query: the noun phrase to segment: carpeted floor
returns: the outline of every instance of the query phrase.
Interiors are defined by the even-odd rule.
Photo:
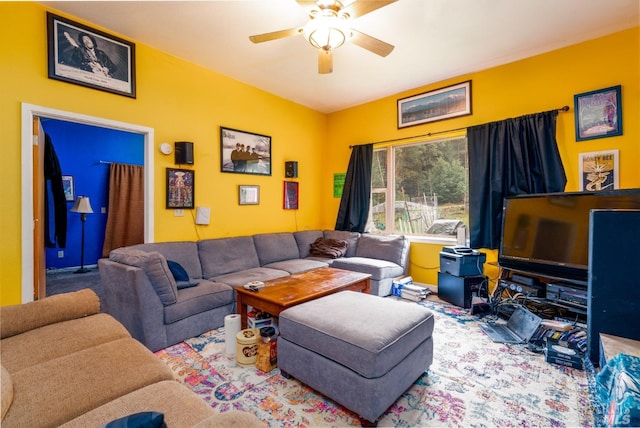
[[[103,300],[104,293],[104,289],[100,280],[100,276],[97,267],[91,267],[87,273],[75,273],[75,270],[51,270],[46,273],[46,294],[47,296],[75,291],[86,288],[90,288],[94,290],[99,297]]]
[[[421,303],[435,312],[436,319],[434,334],[434,362],[429,369],[379,420],[378,426],[414,427],[450,426],[481,427],[590,427],[597,424],[590,398],[590,385],[593,381],[593,372],[560,367],[545,363],[543,355],[530,352],[525,346],[492,343],[480,330],[477,317],[468,315],[467,310],[439,302],[428,301]],[[253,413],[273,427],[314,426],[359,426],[359,420],[356,415],[293,379],[284,379],[276,368],[270,373],[263,373],[254,368],[241,368],[225,353],[224,330],[219,329],[155,353],[176,373],[177,377],[218,411],[240,410]]]

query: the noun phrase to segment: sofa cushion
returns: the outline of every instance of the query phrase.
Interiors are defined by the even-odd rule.
[[[371,274],[371,281],[378,281],[384,279],[397,277],[403,275],[404,271],[403,267],[391,262],[384,260],[370,258],[356,257],[349,258],[341,258],[334,261],[330,266],[334,268],[347,270]]]
[[[6,415],[2,425],[31,427],[42,426],[58,426],[108,402],[150,384],[164,380],[174,380],[172,371],[139,342],[130,338],[125,338],[99,345],[57,358],[11,374],[16,392],[29,391],[23,394],[15,393],[13,403]]]
[[[327,262],[319,260],[315,260],[308,258],[304,259],[294,259],[281,261],[268,264],[263,267],[268,268],[286,271],[291,274],[294,274],[308,271],[310,270],[328,266]]]
[[[272,233],[258,234],[253,236],[255,246],[260,261],[260,265],[264,266],[271,263],[280,261],[301,258],[296,241],[292,233],[285,233]]]
[[[169,268],[165,257],[160,253],[155,251],[147,252],[142,250],[126,248],[120,248],[111,251],[109,259],[113,261],[132,266],[138,267],[144,270],[162,303],[166,305],[174,304],[177,300],[177,284]]]
[[[13,383],[10,374],[3,365],[0,365],[0,420],[4,419],[4,417],[12,403],[14,395]]]
[[[221,275],[210,278],[211,281],[220,282],[227,284],[233,287],[241,286],[253,281],[264,281],[284,277],[290,275],[287,271],[263,267],[259,267]]]
[[[47,361],[67,355],[101,344],[124,338],[131,337],[128,331],[117,321],[112,316],[105,313],[100,313],[83,318],[65,321],[28,331],[20,335],[3,339],[0,354],[3,365],[12,372],[29,368]],[[39,352],[32,352],[35,348]]]
[[[331,230],[324,230],[324,237],[328,239],[343,240],[347,241],[348,246],[347,247],[346,257],[351,257],[355,256],[358,243],[359,239],[361,235],[359,232],[339,231]]]
[[[305,258],[309,256],[310,250],[310,245],[318,238],[324,236],[322,230],[312,230],[308,231],[298,231],[293,233],[295,239],[297,243],[300,256],[300,258]]]
[[[310,245],[310,256],[325,257],[329,258],[334,259],[344,256],[346,253],[348,245],[347,241],[343,240],[332,239],[320,237]]]
[[[254,268],[258,268],[260,264],[252,236],[224,238],[202,240],[198,242],[198,248],[200,260],[202,267],[203,278],[210,280],[215,277],[222,275]]]
[[[396,236],[374,235],[363,234],[358,241],[358,246],[354,255],[360,257],[371,258],[389,261],[401,266],[404,266],[409,246],[408,240],[402,235]]]
[[[164,320],[165,324],[170,324],[189,317],[196,314],[204,312],[227,305],[234,302],[234,290],[229,286],[222,283],[215,283],[210,281],[202,280],[194,287],[179,290],[178,293],[177,303],[164,307]]]
[[[162,254],[167,260],[171,260],[180,264],[186,271],[190,278],[195,279],[202,279],[202,269],[199,256],[197,243],[193,241],[176,241],[174,242],[163,242],[140,244],[133,245],[126,248],[142,250],[148,252],[156,251]]]

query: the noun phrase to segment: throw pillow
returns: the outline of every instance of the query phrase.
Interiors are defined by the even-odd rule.
[[[129,415],[110,422],[103,426],[103,428],[166,428],[167,426],[164,420],[164,416],[162,413],[151,411],[147,411]]]
[[[167,262],[168,266],[176,281],[189,281],[189,277],[188,274],[182,265],[181,265],[177,262],[169,260],[167,260]]]
[[[193,287],[199,285],[199,282],[195,281],[194,282],[186,281],[176,281],[177,288],[178,290]]]
[[[322,237],[316,239],[311,245],[310,254],[311,256],[324,257],[335,259],[341,257],[342,257],[346,254],[348,246],[347,241],[343,240],[323,238]]]

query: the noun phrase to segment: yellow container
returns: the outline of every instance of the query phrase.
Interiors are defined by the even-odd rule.
[[[237,347],[236,358],[238,365],[243,366],[248,366],[255,365],[258,348],[258,342],[260,339],[260,333],[259,329],[254,328],[252,329],[244,329],[238,332],[236,336]]]

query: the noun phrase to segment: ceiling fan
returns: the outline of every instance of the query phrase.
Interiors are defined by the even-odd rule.
[[[350,24],[352,20],[359,17],[393,3],[398,0],[356,0],[344,6],[340,0],[296,0],[300,5],[309,11],[310,22],[301,27],[255,35],[248,37],[254,44],[302,34],[318,51],[318,71],[321,75],[333,72],[333,64],[332,51],[349,41],[375,54],[385,57],[390,54],[394,46],[353,29]]]

